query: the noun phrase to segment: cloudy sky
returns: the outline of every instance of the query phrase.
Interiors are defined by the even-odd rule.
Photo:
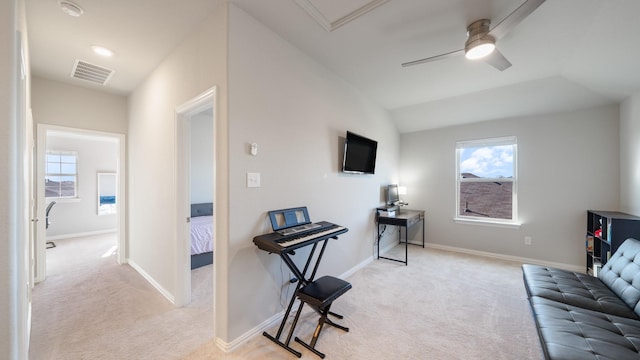
[[[480,177],[490,178],[513,177],[513,145],[506,145],[504,146],[496,146],[480,147],[460,149],[460,173],[471,173]]]

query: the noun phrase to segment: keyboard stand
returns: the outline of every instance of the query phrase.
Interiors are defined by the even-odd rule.
[[[308,278],[304,277],[310,267],[319,242],[314,243],[302,272],[291,258],[292,252],[283,252],[279,254],[282,259],[298,280],[295,291],[291,298],[288,306],[275,337],[269,334],[265,331],[263,335],[288,351],[300,358],[302,354],[289,346],[292,337],[301,311],[303,303],[301,303],[299,307],[293,322],[290,326],[289,331],[284,342],[280,340],[298,293],[300,289],[312,283],[315,276],[329,239],[321,240],[322,245],[318,256],[313,266],[313,270]]]
[[[300,358],[302,353],[289,346],[302,311],[304,304],[308,305],[321,315],[310,345],[296,337],[296,341],[323,359],[324,355],[314,348],[323,325],[328,324],[348,332],[346,327],[333,323],[327,316],[331,315],[339,318],[343,317],[330,311],[332,302],[351,288],[351,284],[341,279],[330,276],[324,276],[314,281],[320,263],[324,254],[329,239],[338,239],[338,235],[345,233],[349,230],[341,226],[323,221],[318,223],[321,229],[316,232],[302,233],[299,238],[294,239],[275,232],[254,237],[253,242],[262,250],[279,255],[298,281],[290,300],[275,337],[265,331],[263,335],[286,350]],[[295,250],[302,248],[307,248],[312,245],[302,271],[291,258],[295,255]],[[296,299],[300,299],[300,305],[285,337],[284,331]],[[273,230],[278,230],[272,224]],[[274,211],[277,216],[278,211]]]

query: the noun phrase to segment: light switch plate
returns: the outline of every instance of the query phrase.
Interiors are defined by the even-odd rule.
[[[260,173],[254,173],[248,172],[247,175],[247,187],[250,188],[256,188],[260,187]]]

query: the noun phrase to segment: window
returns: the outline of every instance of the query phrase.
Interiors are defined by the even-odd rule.
[[[46,156],[45,191],[45,197],[50,198],[73,198],[77,197],[77,153],[73,152],[47,151]]]
[[[517,142],[515,137],[496,138],[456,142],[456,151],[457,192],[456,201],[456,220],[464,220],[480,222],[512,224],[517,224]]]

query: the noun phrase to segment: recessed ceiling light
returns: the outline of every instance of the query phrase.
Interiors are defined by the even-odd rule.
[[[91,47],[94,52],[100,56],[109,57],[113,56],[114,53],[111,50],[104,47],[94,45],[94,46]]]
[[[70,1],[62,0],[60,2],[59,0],[59,5],[62,11],[67,14],[74,17],[78,17],[83,14],[83,9],[78,5]]]

